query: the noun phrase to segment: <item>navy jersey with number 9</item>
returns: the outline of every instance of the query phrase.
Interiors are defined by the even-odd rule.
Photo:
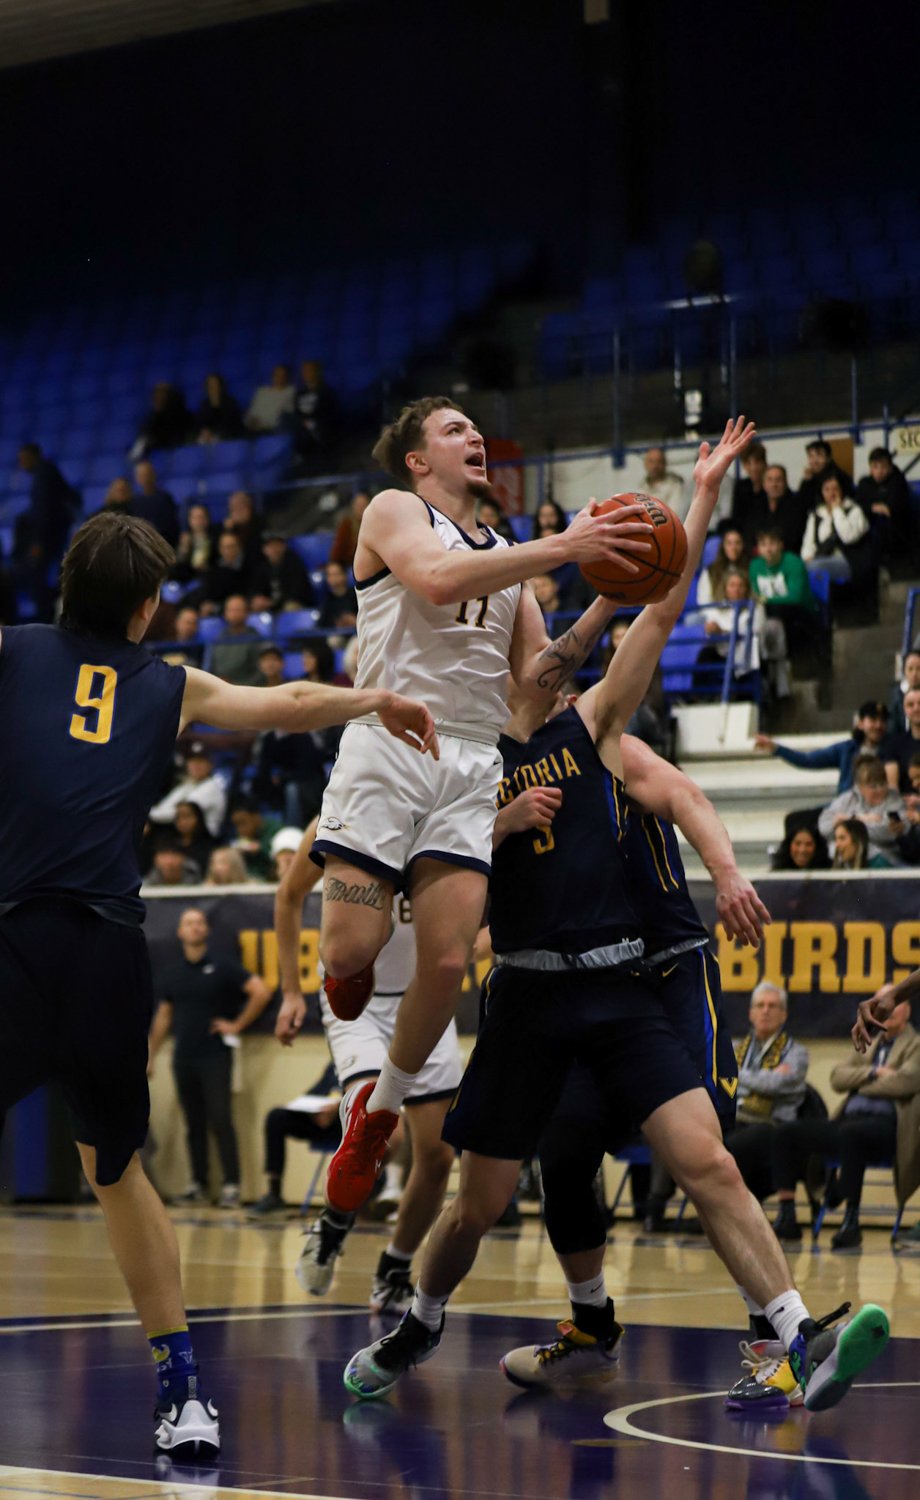
[[[4,627],[0,639],[0,914],[25,900],[40,896],[66,896],[84,903],[111,920],[136,925],[144,920],[137,852],[144,822],[169,766],[175,745],[186,678],[182,668],[168,666],[136,643],[83,636],[57,626]]]

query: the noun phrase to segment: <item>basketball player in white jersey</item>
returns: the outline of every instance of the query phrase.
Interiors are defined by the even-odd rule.
[[[650,528],[637,505],[600,517],[593,501],[563,534],[512,546],[476,521],[476,500],[488,493],[484,441],[473,422],[446,397],[428,397],[408,405],[379,440],[373,455],[408,490],[386,489],[373,499],[362,519],[353,569],[358,593],[359,686],[386,687],[425,698],[437,722],[441,759],[417,767],[399,745],[392,749],[372,715],[346,730],[324,800],[313,856],[325,862],[321,948],[328,1002],[339,1019],[354,1019],[373,990],[373,964],[388,935],[393,891],[410,891],[417,944],[417,969],[400,1008],[392,1046],[377,1081],[352,1091],[343,1107],[343,1142],[329,1166],[328,1200],[340,1212],[354,1212],[368,1197],[399,1109],[454,1012],[484,908],[501,759],[495,745],[507,715],[505,691],[508,669],[527,696],[548,701],[586,658],[611,616],[608,603],[599,599],[557,643],[550,643],[535,598],[521,583],[566,563],[606,557],[636,569],[631,557],[647,551]]]
[[[440,1210],[454,1157],[453,1149],[440,1139],[444,1119],[463,1072],[455,1024],[453,1018],[418,1075],[403,1107],[412,1147],[412,1166],[400,1201],[391,1241],[379,1257],[370,1297],[371,1311],[401,1316],[412,1302],[411,1259]],[[377,957],[374,994],[358,1018],[348,1023],[335,1017],[324,994],[320,998],[320,1009],[327,1040],[343,1095],[378,1077],[393,1036],[399,1006],[415,968],[415,944],[410,901],[397,895],[392,902],[392,934]],[[275,1031],[282,1043],[290,1044],[299,1028],[303,1004],[298,962],[303,902],[308,892],[318,883],[322,872],[310,859],[318,818],[306,830],[299,849],[275,896],[275,920],[283,1000]],[[304,1290],[321,1297],[330,1288],[336,1260],[355,1219],[354,1212],[340,1213],[329,1202],[309,1229],[295,1275]]]

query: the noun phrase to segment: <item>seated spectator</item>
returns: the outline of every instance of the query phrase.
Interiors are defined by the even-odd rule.
[[[550,617],[561,609],[560,593],[558,584],[553,574],[542,574],[534,577],[531,581],[532,589],[545,619]]]
[[[818,605],[813,593],[806,568],[800,556],[785,550],[782,534],[778,527],[759,530],[757,538],[758,555],[752,559],[749,572],[752,594],[764,604],[768,616],[782,621],[790,647],[809,647],[815,644],[820,628]]]
[[[796,1120],[806,1098],[809,1055],[806,1047],[793,1039],[788,1030],[788,999],[785,989],[764,979],[753,989],[749,1012],[750,1028],[746,1036],[734,1045],[738,1066],[737,1111],[736,1126],[725,1137],[726,1147],[734,1157],[749,1189],[761,1201],[773,1191],[771,1149],[773,1133],[782,1123]]]
[[[234,1210],[240,1203],[240,1159],[232,1112],[232,1052],[225,1039],[235,1039],[259,1017],[272,995],[262,978],[209,950],[209,922],[202,911],[192,908],[182,912],[177,931],[179,950],[157,978],[156,991],[159,1003],[150,1032],[148,1072],[153,1072],[158,1051],[169,1032],[174,1032],[173,1070],[180,1106],[185,1119],[191,1172],[189,1186],[179,1201],[190,1204],[205,1201],[209,1176],[209,1128],[216,1136],[223,1180],[217,1206]]]
[[[177,839],[170,836],[156,844],[153,857],[153,866],[144,877],[144,884],[155,888],[171,886],[196,885],[201,882],[202,873],[197,863],[186,855]]]
[[[37,443],[28,442],[18,452],[18,468],[31,477],[28,509],[18,516],[15,523],[11,574],[12,584],[26,589],[35,601],[39,622],[52,619],[54,598],[48,575],[50,567],[60,561],[66,548],[70,528],[80,517],[80,495],[68,482],[56,464],[46,457]]]
[[[553,570],[551,575],[557,585],[560,602],[559,607],[566,610],[579,608],[580,601],[585,600],[593,593],[586,583],[576,562],[568,562]],[[555,501],[543,501],[538,508],[533,522],[533,539],[540,539],[565,532],[568,524],[565,513]]]
[[[852,497],[854,493],[853,478],[834,462],[830,444],[823,439],[816,439],[806,444],[806,464],[799,490],[799,498],[806,512],[812,511],[821,502],[824,481],[832,477],[837,478],[843,496]]]
[[[920,1037],[910,1023],[910,1002],[896,1006],[883,1032],[875,1039],[867,1057],[852,1052],[849,1060],[836,1064],[831,1074],[831,1087],[847,1097],[837,1116],[827,1121],[803,1120],[780,1125],[772,1137],[773,1172],[780,1208],[773,1227],[780,1239],[801,1239],[801,1230],[794,1213],[796,1182],[806,1181],[814,1199],[816,1183],[808,1165],[814,1156],[840,1165],[826,1180],[825,1195],[829,1208],[845,1204],[845,1220],[831,1241],[833,1250],[855,1248],[861,1243],[859,1212],[865,1167],[887,1159],[895,1162],[895,1181],[916,1183],[920,1167]]]
[[[161,604],[147,633],[152,641],[158,640],[174,643],[173,649],[160,650],[156,653],[170,665],[201,667],[204,654],[204,645],[199,639],[199,611],[192,606],[184,605],[173,612],[171,626],[160,631],[159,624],[161,613],[166,608]]]
[[[207,506],[200,503],[191,503],[188,508],[186,528],[180,535],[176,549],[177,561],[171,576],[180,583],[199,582],[204,583],[208,570],[216,563],[218,529],[213,523]]]
[[[755,601],[753,613],[746,609],[738,612],[738,633],[735,646],[734,673],[739,677],[763,667],[770,694],[775,699],[787,698],[791,693],[791,681],[788,663],[788,650],[782,620],[768,618],[762,604]],[[706,636],[721,637],[730,636],[735,620],[734,606],[751,598],[748,577],[741,569],[730,567],[724,575],[725,607],[709,606],[702,612]],[[725,660],[731,648],[731,640],[719,639],[702,649],[698,658],[700,662]],[[748,634],[752,629],[753,639],[749,645]]]
[[[133,511],[132,502],[134,498],[134,492],[130,481],[125,476],[118,476],[110,482],[103,501],[103,508],[117,513],[126,514]]]
[[[902,732],[888,736],[880,749],[880,755],[884,764],[889,786],[906,795],[913,791],[909,770],[911,761],[920,748],[920,688],[909,690],[902,701],[906,727]]]
[[[911,689],[920,689],[920,650],[912,648],[904,658],[902,679],[892,685],[888,703],[889,723],[889,731],[892,735],[905,732],[908,727],[904,712],[904,698]]]
[[[154,466],[149,460],[142,460],[134,467],[134,478],[136,489],[131,502],[131,513],[149,522],[173,548],[177,547],[179,540],[179,523],[178,508],[172,495],[160,486]]]
[[[828,573],[834,583],[848,582],[866,572],[870,561],[862,544],[868,541],[869,523],[855,501],[845,496],[839,480],[835,475],[824,479],[820,493],[820,501],[808,517],[801,555],[803,560]]]
[[[301,827],[283,826],[273,837],[271,845],[271,853],[273,864],[273,878],[280,883],[293,862],[302,841],[304,831]]]
[[[278,611],[286,609],[301,609],[311,606],[314,601],[313,590],[306,567],[296,552],[289,548],[286,538],[276,532],[266,532],[263,537],[262,548],[263,558],[253,572],[251,608],[255,611]]]
[[[206,376],[204,384],[205,396],[196,414],[197,442],[207,444],[235,439],[244,435],[243,419],[239,404],[229,392],[223,377],[214,372]]]
[[[254,798],[239,796],[233,802],[230,812],[230,819],[236,831],[236,836],[231,843],[231,847],[243,855],[247,873],[252,879],[269,880],[273,874],[271,846],[274,837],[282,827],[281,819],[274,815],[264,815]]]
[[[899,823],[892,822],[892,829],[897,833],[897,850],[904,862],[910,865],[920,864],[920,750],[912,756],[908,766],[908,775],[912,790],[905,798],[905,812],[903,820]]]
[[[793,832],[786,835],[776,851],[770,866],[774,871],[791,871],[826,870],[832,866],[825,839],[809,823],[805,823]]]
[[[185,801],[177,805],[173,822],[175,843],[188,861],[193,862],[197,869],[197,879],[201,881],[217,842],[216,838],[209,831],[202,807],[197,802]]]
[[[689,507],[689,502],[686,496],[684,481],[680,475],[667,469],[665,453],[661,447],[651,447],[646,453],[644,460],[644,473],[641,490],[662,501],[683,519]]]
[[[264,686],[279,686],[284,680],[284,655],[280,648],[273,643],[266,643],[259,652],[258,661],[260,680],[257,685]]]
[[[317,624],[319,629],[346,630],[355,628],[357,616],[357,597],[356,592],[349,582],[347,570],[341,563],[330,561],[325,566],[325,593]]]
[[[193,598],[201,600],[201,611],[203,615],[212,615],[220,612],[230,597],[240,595],[248,598],[250,579],[250,571],[240,538],[230,530],[219,534],[216,560],[208,570],[201,590],[194,593]]]
[[[239,490],[230,495],[228,500],[227,513],[222,524],[222,531],[231,533],[237,537],[241,543],[248,568],[253,569],[262,559],[263,519],[256,509],[252,498],[245,490]]]
[[[499,536],[513,543],[517,540],[508,518],[498,501],[492,498],[484,497],[479,500],[477,513],[479,522],[487,526]]]
[[[884,767],[877,757],[870,755],[857,757],[854,769],[854,783],[851,789],[837,796],[821,813],[818,820],[819,831],[829,841],[833,839],[837,824],[852,819],[858,820],[866,827],[871,856],[881,855],[887,864],[896,865],[900,863],[896,847],[897,837],[890,824],[904,820],[905,807],[900,794],[889,786]]]
[[[196,430],[195,420],[187,408],[184,395],[180,389],[169,382],[161,381],[156,384],[153,390],[150,409],[143,421],[138,436],[128,455],[135,461],[154,449],[173,449],[192,441]]]
[[[334,650],[327,641],[319,636],[306,641],[302,649],[302,657],[303,675],[306,680],[330,684],[336,686],[349,686],[349,681],[344,674],[336,670]],[[325,735],[330,731],[322,731]]]
[[[290,366],[278,363],[272,371],[270,384],[257,387],[244,417],[244,424],[248,432],[255,435],[277,432],[285,427],[294,410],[295,391],[291,378]]]
[[[328,561],[337,562],[347,569],[352,567],[354,559],[361,520],[370,502],[370,496],[365,490],[359,490],[353,495],[348,508],[338,522],[329,553]]]
[[[878,755],[886,736],[887,724],[887,710],[883,704],[870,700],[861,705],[857,713],[855,727],[850,738],[814,750],[804,751],[785,746],[764,734],[755,735],[755,748],[777,756],[788,763],[802,769],[838,769],[837,795],[847,791],[852,787],[855,761],[859,755]]]
[[[225,815],[227,798],[224,783],[214,772],[210,751],[202,741],[193,741],[186,751],[185,774],[180,782],[150,809],[149,820],[155,824],[173,824],[178,806],[183,802],[192,801],[202,809],[209,833],[218,837]]]
[[[839,820],[835,826],[833,835],[834,857],[832,863],[833,869],[853,871],[867,869],[890,868],[890,862],[880,854],[870,853],[869,838],[866,824],[856,818]],[[892,832],[897,826],[892,819]]]
[[[243,856],[239,850],[231,847],[222,846],[215,849],[212,853],[205,876],[205,884],[224,886],[250,883],[250,879]]]
[[[200,626],[199,613],[195,606],[181,605],[177,610],[175,617],[174,630],[174,637],[177,642],[185,643],[197,640]]]
[[[340,1093],[334,1066],[331,1062],[325,1071],[309,1090],[284,1107],[276,1107],[269,1111],[264,1122],[264,1169],[266,1180],[266,1192],[250,1209],[253,1216],[263,1217],[286,1209],[282,1188],[286,1157],[286,1140],[290,1138],[309,1142],[316,1149],[333,1151],[341,1140],[341,1125],[339,1117]]]
[[[783,465],[774,464],[767,467],[763,477],[763,491],[752,499],[741,527],[748,550],[755,548],[758,531],[774,528],[779,528],[786,549],[793,553],[800,553],[806,522],[806,511],[799,497],[788,488],[787,472]]]
[[[335,754],[337,730],[298,734],[270,731],[260,737],[256,757],[256,768],[252,783],[252,795],[280,813],[288,826],[306,826],[319,810],[327,780],[326,763]]]
[[[863,477],[857,485],[855,498],[869,522],[878,530],[881,560],[892,565],[896,576],[910,576],[914,563],[915,539],[912,521],[912,498],[909,485],[903,473],[893,462],[891,454],[886,448],[876,447],[869,454],[869,475]]]
[[[334,392],[325,382],[321,363],[316,360],[304,360],[301,365],[301,383],[295,394],[294,411],[294,443],[296,454],[310,467],[320,466],[328,460],[335,440],[338,411],[338,402]]]
[[[767,466],[766,448],[762,442],[755,440],[749,444],[740,460],[744,473],[744,477],[736,479],[733,486],[730,516],[731,524],[739,529],[747,539],[752,515],[765,501],[764,477]]]
[[[249,611],[246,598],[239,594],[231,594],[225,601],[223,610],[224,632],[214,643],[211,649],[209,671],[228,682],[243,686],[258,686],[261,681],[259,662],[263,639],[257,630],[247,624]],[[220,541],[239,545],[236,539],[225,535]]]
[[[722,535],[716,555],[709,567],[701,572],[698,579],[696,601],[699,606],[722,601],[726,598],[725,585],[725,576],[730,568],[739,569],[747,574],[751,559],[740,530],[730,525]]]

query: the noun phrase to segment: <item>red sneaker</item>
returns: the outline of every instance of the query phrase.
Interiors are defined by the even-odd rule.
[[[353,975],[339,979],[326,975],[324,979],[324,991],[332,1011],[336,1018],[343,1021],[353,1021],[359,1017],[374,991],[374,966],[370,965]]]
[[[350,1092],[343,1101],[341,1108],[343,1131],[342,1143],[331,1159],[326,1178],[326,1198],[331,1208],[341,1213],[356,1213],[370,1196],[379,1174],[389,1140],[397,1124],[398,1114],[385,1110],[367,1112],[366,1103],[375,1085],[375,1080],[370,1080]]]

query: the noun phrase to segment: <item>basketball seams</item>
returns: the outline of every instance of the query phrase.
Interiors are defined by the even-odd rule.
[[[660,602],[681,577],[686,559],[686,538],[680,518],[666,504],[647,494],[621,493],[610,498],[600,509],[607,511],[636,503],[642,503],[649,514],[655,509],[667,518],[670,535],[667,555],[660,535],[661,525],[655,525],[648,542],[654,541],[653,555],[640,558],[638,554],[632,559],[638,568],[636,573],[616,575],[616,569],[611,573],[594,569],[612,566],[601,559],[581,566],[581,573],[589,584],[602,596],[626,606]],[[681,567],[675,567],[676,555],[682,551]],[[682,549],[679,539],[682,535],[684,544]]]

